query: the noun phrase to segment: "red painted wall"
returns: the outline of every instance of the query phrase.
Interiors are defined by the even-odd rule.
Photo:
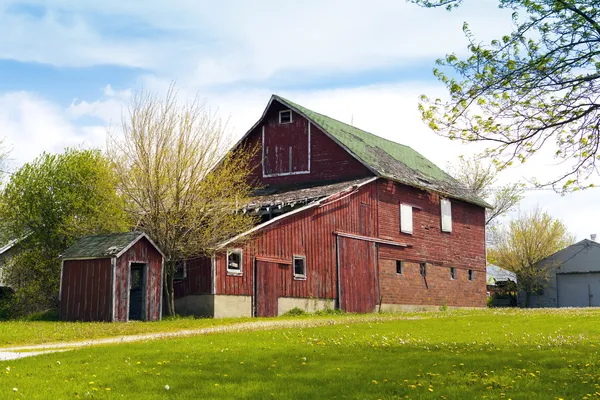
[[[378,278],[382,288],[377,297],[381,296],[384,304],[470,306],[485,306],[485,253],[484,208],[452,199],[453,232],[447,233],[441,232],[439,195],[381,179],[364,187],[356,194],[323,207],[296,214],[267,227],[243,246],[243,276],[227,275],[225,254],[216,258],[216,294],[251,295],[253,288],[253,257],[259,255],[291,261],[294,254],[307,256],[307,279],[303,281],[294,280],[292,266],[277,268],[276,277],[279,297],[305,297],[336,298],[336,260],[334,231],[338,230],[352,233],[377,236],[381,238],[409,244],[408,248],[384,245],[377,245]],[[413,235],[400,233],[399,202],[410,203],[421,208],[413,210]],[[419,261],[428,263],[427,286],[419,273]],[[396,275],[396,260],[405,261],[404,276]],[[457,280],[450,280],[450,266],[457,269]],[[473,281],[467,279],[469,269],[473,269]],[[370,261],[356,263],[370,267]]]
[[[199,257],[199,258],[187,260],[186,265],[187,271],[185,279],[174,281],[174,292],[176,298],[181,298],[188,294],[210,294],[212,290],[212,275],[211,277],[212,262],[211,258],[205,257]]]
[[[162,256],[147,239],[142,238],[117,260],[115,285],[116,285],[116,305],[114,321],[128,321],[129,284],[130,274],[129,264],[133,262],[147,263],[146,274],[146,298],[145,302],[146,320],[156,320],[160,319],[160,313],[162,290],[161,282],[162,262]]]
[[[342,199],[317,208],[313,208],[281,220],[269,226],[254,236],[253,240],[243,245],[242,276],[228,275],[226,269],[226,256],[222,254],[216,257],[216,294],[251,295],[253,290],[253,257],[257,255],[286,260],[291,263],[294,254],[306,256],[307,280],[294,280],[292,265],[279,268],[275,273],[279,297],[306,297],[337,298],[336,277],[336,247],[334,231],[340,230],[359,234],[362,225],[370,223],[369,230],[374,231],[374,218],[367,218],[374,213],[377,186],[372,183],[361,188],[355,193]],[[365,213],[365,207],[371,209],[373,213]],[[361,222],[361,205],[363,210]]]
[[[112,292],[111,287],[111,259],[77,260],[66,260],[63,265],[62,285],[59,314],[62,321],[110,321],[110,312]]]
[[[275,100],[262,121],[250,134],[244,144],[245,148],[254,148],[259,145],[253,164],[257,166],[251,175],[251,180],[259,186],[274,184],[286,184],[300,182],[341,180],[372,176],[372,172],[326,135],[315,125],[311,123],[310,142],[310,173],[270,177],[263,177],[263,171],[261,162],[262,154],[262,128],[265,127],[265,141],[269,149],[267,155],[265,150],[266,165],[266,172],[289,172],[289,147],[292,146],[292,172],[305,171],[308,166],[308,121],[297,113],[293,112],[292,123],[284,124],[279,124],[279,110],[288,109]],[[277,158],[275,151],[277,145]]]
[[[412,244],[412,247],[405,249],[383,245],[379,247],[379,263],[381,274],[381,284],[383,303],[420,305],[485,306],[486,297],[485,256],[485,213],[482,207],[452,199],[452,233],[441,232],[441,215],[439,195],[389,181],[381,180],[378,185],[379,191],[378,225],[379,237]],[[418,206],[422,209],[413,209],[413,234],[400,233],[399,204],[402,202]],[[427,287],[419,272],[419,262],[427,262]],[[405,275],[396,274],[396,260],[405,261]],[[457,280],[450,280],[450,267],[456,267]],[[473,270],[473,282],[467,279],[469,269]]]

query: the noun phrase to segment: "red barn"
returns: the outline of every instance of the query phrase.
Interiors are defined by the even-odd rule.
[[[118,321],[141,320],[152,321],[161,319],[162,313],[163,254],[145,234],[138,232],[128,232],[84,237],[66,250],[62,256],[59,315],[62,321]]]
[[[490,206],[413,149],[382,138],[308,109],[278,96],[273,96],[260,119],[244,136],[237,145],[260,146],[251,178],[258,188],[252,201],[243,211],[261,215],[261,223],[251,230],[221,244],[211,259],[187,260],[176,283],[177,312],[216,316],[275,316],[296,306],[308,310],[337,307],[349,312],[371,312],[376,310],[421,309],[436,306],[483,307],[486,303],[485,237],[485,208]]]

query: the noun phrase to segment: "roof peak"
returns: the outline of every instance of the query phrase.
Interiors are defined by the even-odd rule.
[[[263,117],[274,100],[296,111],[318,127],[328,136],[369,169],[377,176],[421,189],[435,192],[443,196],[451,197],[481,206],[491,208],[489,204],[477,196],[465,186],[422,155],[410,147],[379,136],[328,116],[311,110],[279,95],[273,94]]]

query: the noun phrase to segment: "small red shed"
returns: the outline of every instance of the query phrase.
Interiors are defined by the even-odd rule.
[[[125,232],[84,237],[64,252],[62,256],[59,315],[62,321],[117,321],[142,320],[147,321],[160,320],[162,316],[162,294],[164,255],[145,233],[138,232]]]

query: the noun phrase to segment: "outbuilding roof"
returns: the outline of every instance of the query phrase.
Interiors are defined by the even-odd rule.
[[[380,137],[322,114],[315,112],[282,97],[274,94],[271,101],[276,100],[302,115],[316,125],[348,151],[376,175],[411,186],[433,191],[441,194],[485,207],[491,208],[490,204],[481,199],[465,186],[456,180],[412,148]]]
[[[65,251],[61,256],[62,259],[102,258],[114,257],[118,257],[140,239],[144,237],[150,241],[158,251],[162,253],[152,241],[142,232],[121,232],[83,237]]]

